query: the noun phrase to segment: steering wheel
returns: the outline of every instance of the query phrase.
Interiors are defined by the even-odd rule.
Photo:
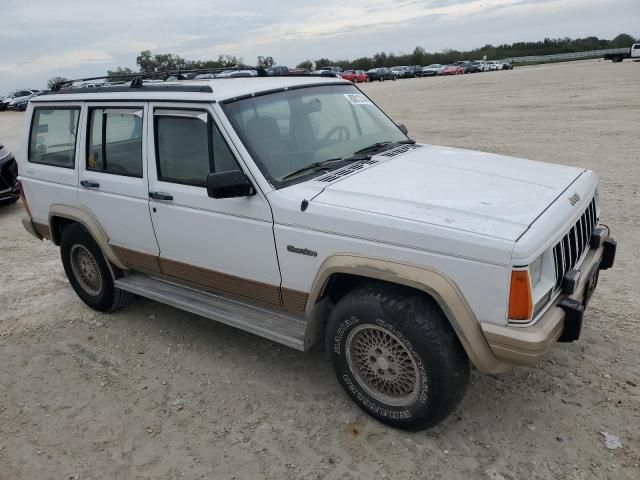
[[[338,125],[329,130],[325,136],[324,136],[323,140],[328,140],[334,135],[338,132],[338,136],[337,140],[342,141],[351,139],[350,133],[347,127],[343,125]]]

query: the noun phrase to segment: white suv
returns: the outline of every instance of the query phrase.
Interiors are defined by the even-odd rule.
[[[464,396],[471,364],[484,373],[496,373],[537,361],[556,342],[578,339],[584,311],[601,271],[613,265],[616,244],[600,224],[596,176],[589,170],[416,143],[351,82],[336,78],[279,76],[183,81],[85,89],[67,89],[34,98],[28,106],[25,140],[18,166],[27,215],[22,223],[34,235],[59,245],[66,274],[79,297],[92,308],[109,312],[136,294],[243,329],[300,350],[324,343],[340,383],[359,406],[380,421],[404,429],[424,429],[444,419]]]

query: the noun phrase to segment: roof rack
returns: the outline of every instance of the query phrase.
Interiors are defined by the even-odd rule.
[[[146,73],[140,72],[135,72],[131,74],[119,75],[109,75],[66,80],[55,83],[52,87],[49,93],[72,93],[70,90],[74,93],[92,91],[98,91],[98,88],[109,88],[109,91],[114,91],[117,87],[106,85],[103,87],[81,88],[74,88],[73,84],[77,82],[87,82],[96,80],[123,81],[130,82],[129,86],[118,85],[118,91],[125,91],[131,88],[141,88],[144,86],[145,90],[175,90],[188,91],[211,91],[210,87],[206,90],[202,87],[194,86],[172,86],[144,85],[144,79],[162,78],[166,79],[175,76],[177,80],[191,80],[195,79],[186,75],[195,74],[217,74],[230,71],[241,71],[252,70],[256,71],[258,77],[269,77],[270,75],[264,67],[258,67],[245,65],[241,65],[236,67],[231,67],[225,68],[221,67],[200,69],[172,70]],[[280,74],[276,76],[298,77],[311,75],[309,73],[291,73],[287,74]],[[332,72],[324,72],[319,76],[329,76],[333,77],[338,76]]]
[[[269,76],[264,68],[242,65],[235,67],[231,67],[225,68],[221,67],[202,69],[173,70],[153,72],[134,72],[130,74],[118,75],[109,75],[72,79],[56,82],[51,89],[52,92],[59,92],[63,87],[67,86],[71,87],[75,82],[85,82],[97,80],[123,80],[131,82],[130,88],[138,88],[142,87],[144,79],[150,79],[162,77],[168,78],[175,75],[180,80],[188,79],[179,77],[189,74],[209,73],[214,74],[230,71],[256,70],[259,76]]]

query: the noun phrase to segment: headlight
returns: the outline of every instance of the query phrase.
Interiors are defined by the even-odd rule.
[[[532,287],[533,289],[540,282],[542,275],[543,259],[543,255],[541,255],[533,262],[529,265],[529,269]]]

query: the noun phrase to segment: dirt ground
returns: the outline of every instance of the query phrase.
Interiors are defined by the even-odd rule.
[[[407,125],[412,136],[422,142],[470,148],[590,168],[600,176],[603,217],[619,243],[617,265],[604,275],[587,312],[583,337],[574,344],[559,344],[540,365],[490,377],[473,372],[467,396],[452,417],[432,430],[409,434],[382,426],[359,410],[342,391],[321,351],[303,354],[231,328],[150,301],[138,300],[122,311],[107,315],[91,311],[76,297],[66,280],[56,246],[30,238],[20,224],[21,204],[0,208],[0,479],[234,479],[342,479],[346,478],[433,479],[640,479],[640,260],[635,256],[640,250],[640,91],[640,64],[589,61],[445,78],[429,78],[370,84],[363,87],[394,119]],[[17,152],[23,121],[22,114],[1,112],[0,140]],[[623,448],[608,451],[600,431],[618,435]]]

